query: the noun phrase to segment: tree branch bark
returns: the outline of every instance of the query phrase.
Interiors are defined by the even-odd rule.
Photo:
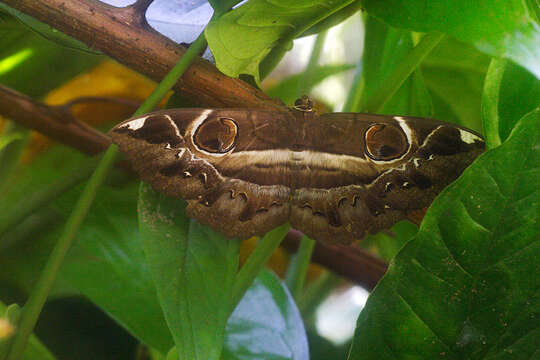
[[[152,0],[140,0],[133,5],[123,8],[116,8],[96,0],[1,0],[6,4],[47,24],[81,41],[91,48],[96,49],[113,58],[119,62],[159,82],[185,52],[185,48],[155,31],[145,21],[145,11]],[[205,60],[198,58],[175,85],[175,89],[191,101],[202,106],[215,107],[245,107],[283,110],[283,104],[278,100],[272,99],[259,90],[240,80],[228,77],[217,70],[215,66]]]
[[[10,119],[26,127],[37,131],[51,138],[56,141],[77,149],[86,154],[93,155],[103,151],[110,145],[110,139],[104,134],[84,123],[79,121],[73,117],[67,107],[62,107],[50,106],[35,100],[29,97],[4,86],[0,85],[0,115]]]

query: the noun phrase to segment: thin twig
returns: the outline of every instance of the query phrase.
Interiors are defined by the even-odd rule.
[[[24,95],[4,86],[0,85],[0,115],[10,119],[26,127],[37,131],[57,141],[79,150],[84,153],[91,155],[104,151],[110,145],[110,139],[104,134],[84,123],[76,120],[66,108],[49,106]]]

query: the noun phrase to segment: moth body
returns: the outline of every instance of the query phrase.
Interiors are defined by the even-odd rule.
[[[427,207],[441,190],[458,177],[461,173],[484,149],[484,142],[479,135],[467,129],[431,119],[352,113],[332,113],[320,115],[306,107],[281,111],[242,109],[171,109],[152,113],[122,122],[110,131],[112,139],[128,157],[143,181],[150,183],[158,191],[187,200],[189,215],[231,237],[245,238],[262,234],[287,221],[294,227],[316,240],[347,243],[391,226],[411,212]]]

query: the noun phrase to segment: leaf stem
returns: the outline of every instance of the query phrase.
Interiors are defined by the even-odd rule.
[[[348,92],[347,98],[343,107],[343,112],[356,112],[360,111],[360,105],[364,86],[363,73],[363,61],[361,58],[356,65],[354,77],[351,85]]]
[[[321,53],[326,39],[327,31],[323,31],[317,35],[308,63],[304,72],[299,82],[298,87],[297,93],[299,97],[306,94],[309,90],[309,85],[310,81],[316,74],[317,69]]]
[[[334,273],[330,272],[325,272],[314,282],[308,286],[302,296],[297,300],[298,306],[306,322],[314,316],[316,310],[321,303],[343,280],[343,279]]]
[[[293,297],[297,302],[303,289],[307,272],[315,244],[315,241],[304,235],[302,236],[298,250],[296,254],[291,261],[286,275],[285,282],[290,290]]]
[[[232,313],[243,296],[261,270],[290,229],[290,225],[286,223],[268,232],[260,239],[258,244],[241,268],[236,277],[235,283],[232,290],[230,314]]]
[[[21,359],[28,339],[34,327],[38,317],[54,282],[58,271],[77,231],[85,217],[94,199],[98,189],[104,180],[109,170],[114,163],[117,153],[117,146],[111,145],[103,157],[80,197],[73,211],[68,219],[63,232],[52,251],[36,285],[24,307],[20,322],[12,344],[7,356],[7,360],[14,360]]]
[[[481,105],[482,121],[487,148],[490,149],[501,145],[501,140],[499,130],[499,119],[498,108],[499,102],[500,86],[507,63],[506,59],[493,58],[490,63],[485,78]]]
[[[410,75],[437,44],[441,41],[445,34],[436,33],[432,32],[425,35],[416,46],[399,65],[373,94],[367,101],[363,110],[369,112],[379,112],[385,104],[395,93],[402,85]]]
[[[26,344],[57,275],[58,271],[69,248],[96,195],[99,188],[104,182],[118,155],[118,149],[116,145],[111,145],[105,153],[78,200],[73,211],[67,221],[63,232],[50,255],[37,283],[24,307],[20,323],[7,356],[7,360],[16,360],[21,358]],[[176,64],[134,114],[133,116],[137,116],[152,110],[173,86],[189,66],[192,61],[206,46],[205,34],[201,34]]]

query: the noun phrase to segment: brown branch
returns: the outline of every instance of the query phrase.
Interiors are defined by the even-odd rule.
[[[69,110],[65,107],[61,106],[59,107],[49,106],[6,87],[0,85],[0,115],[13,120],[28,128],[35,130],[59,142],[77,149],[86,154],[93,155],[105,150],[110,145],[110,140],[107,136],[84,123],[74,119]]]
[[[337,274],[358,284],[369,290],[372,290],[385,273],[388,266],[386,262],[378,258],[366,251],[354,245],[331,245],[317,241],[312,256],[312,261],[329,269]],[[296,230],[291,230],[281,245],[290,251],[296,251],[300,243],[302,233]]]
[[[184,53],[186,49],[150,28],[144,19],[144,12],[151,0],[140,0],[134,5],[123,8],[116,8],[96,0],[1,0],[6,4],[43,22],[81,41],[90,47],[100,51],[133,69],[159,82]],[[283,109],[281,102],[270,98],[259,90],[238,79],[228,77],[218,71],[214,65],[198,57],[174,87],[195,104],[213,107],[241,107]]]

